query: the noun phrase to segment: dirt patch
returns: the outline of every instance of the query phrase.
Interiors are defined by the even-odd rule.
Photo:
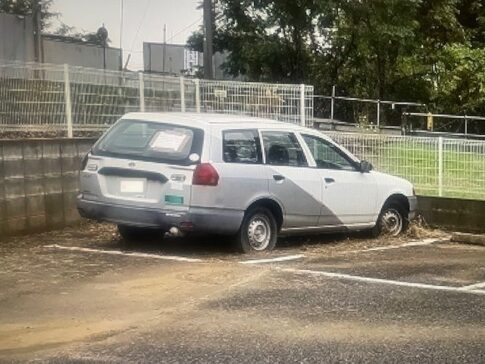
[[[173,315],[194,309],[203,300],[211,299],[260,277],[264,272],[260,270],[248,271],[245,267],[222,265],[216,267],[209,264],[188,265],[174,264],[162,266],[140,267],[125,270],[122,275],[111,272],[107,272],[88,282],[79,282],[63,295],[56,289],[51,289],[31,297],[19,297],[16,307],[2,307],[0,318],[0,355],[18,355],[56,348],[72,343],[88,340],[92,342],[133,329],[144,330],[152,325],[163,325],[169,320],[174,324],[180,317]]]

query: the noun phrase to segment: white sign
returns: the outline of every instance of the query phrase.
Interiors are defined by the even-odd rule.
[[[226,98],[227,96],[227,91],[222,89],[216,90],[218,89],[214,90],[214,96],[220,98]]]
[[[188,71],[189,74],[194,75],[197,70],[198,65],[199,67],[199,52],[190,50],[188,49],[184,49],[184,69]]]
[[[150,144],[151,148],[156,149],[166,149],[176,151],[180,150],[184,142],[186,142],[188,136],[183,134],[173,133],[161,131],[155,137]]]

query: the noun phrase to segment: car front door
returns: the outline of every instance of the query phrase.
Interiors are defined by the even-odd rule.
[[[284,212],[283,228],[291,228],[317,226],[321,209],[322,187],[318,172],[309,166],[301,145],[294,132],[269,130],[261,132],[265,160],[266,172],[269,183],[269,191],[273,198],[282,205]]]
[[[336,225],[354,225],[367,224],[376,220],[377,192],[377,185],[374,176],[370,173],[360,173],[357,162],[352,159],[334,143],[314,135],[301,134],[314,160],[322,185],[321,201],[322,207],[321,216],[319,220],[319,225],[331,226]]]

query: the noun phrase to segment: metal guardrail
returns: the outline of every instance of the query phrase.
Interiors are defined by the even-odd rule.
[[[485,117],[479,116],[462,115],[440,114],[427,113],[409,112],[404,112],[403,115],[408,116],[413,116],[424,117],[428,120],[426,120],[427,127],[430,131],[434,131],[434,120],[438,118],[448,119],[455,120],[464,120],[464,134],[465,136],[469,135],[469,121],[485,121]]]
[[[315,105],[319,99],[324,101],[324,106],[320,105],[316,105],[315,117],[333,120],[338,119],[347,122],[358,123],[360,117],[365,117],[369,124],[374,124],[377,128],[381,127],[383,114],[397,108],[404,110],[411,108],[427,110],[427,105],[423,103],[385,100],[344,96],[338,96],[336,93],[336,86],[332,86],[332,95],[315,95]],[[351,115],[352,120],[347,120],[342,114],[343,109],[352,109]],[[345,105],[337,102],[342,101],[348,102]],[[400,117],[400,113],[396,114]],[[349,110],[346,111],[348,115]]]

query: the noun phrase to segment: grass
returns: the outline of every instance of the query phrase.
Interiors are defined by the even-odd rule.
[[[371,146],[365,146],[362,157],[371,161],[375,166],[377,170],[405,178],[414,184],[418,194],[434,196],[439,196],[439,170],[438,153],[436,145],[431,145],[422,142],[403,139],[402,140],[380,141]],[[444,197],[464,198],[485,200],[485,144],[460,142],[460,151],[457,147],[458,142],[445,143],[443,153],[442,193]]]

